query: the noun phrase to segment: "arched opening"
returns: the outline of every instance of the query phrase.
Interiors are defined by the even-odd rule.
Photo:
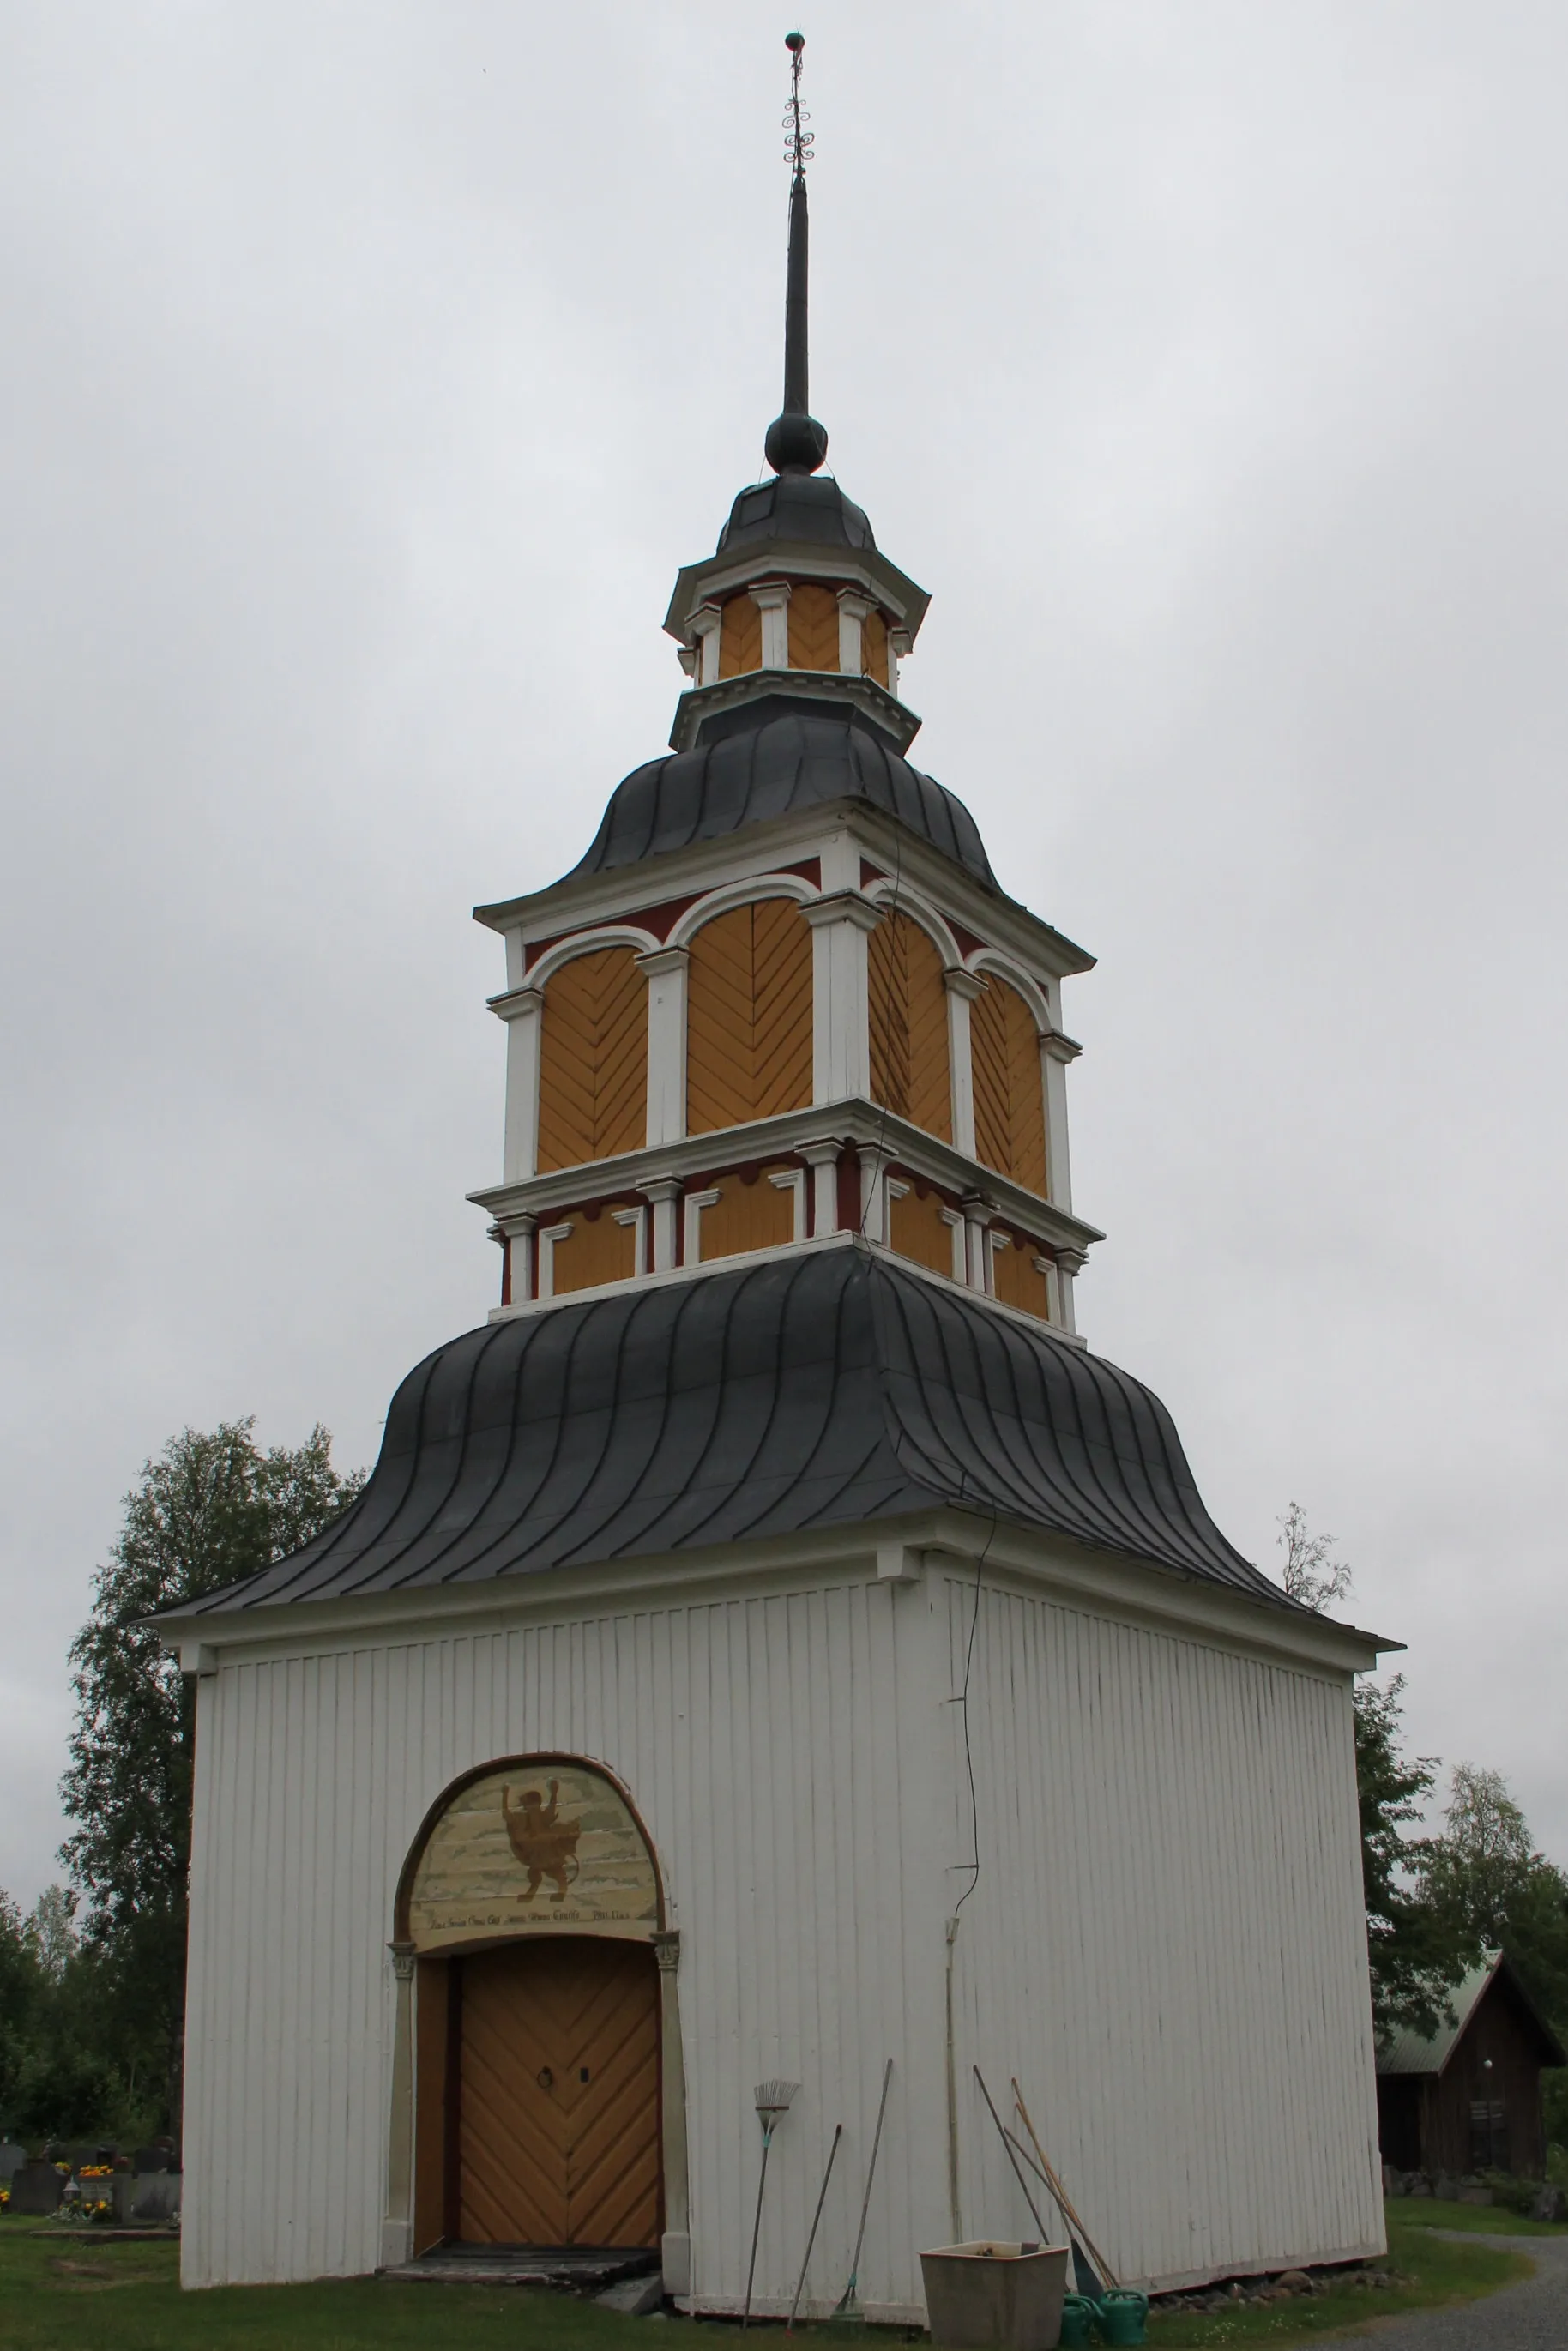
[[[871,1084],[873,1101],[944,1141],[952,1142],[950,1052],[946,993],[942,958],[927,932],[908,914],[897,910],[888,913],[871,935],[868,952]]]
[[[652,1848],[627,1795],[603,1770],[574,1757],[542,1755],[493,1761],[453,1784],[428,1816],[405,1864],[397,1900],[395,1948],[413,1966],[411,2247],[657,2248],[664,2224],[664,1987],[673,2000],[674,1975],[660,1964],[664,1902]]]
[[[648,987],[631,947],[614,946],[576,956],[555,972],[545,986],[538,1083],[538,1168],[540,1173],[601,1159],[642,1147],[646,1138]]]
[[[1039,1028],[1030,1008],[1018,990],[993,972],[970,1008],[970,1037],[977,1155],[983,1163],[1043,1197],[1048,1191],[1042,1067]]]
[[[809,1106],[813,1096],[812,942],[810,928],[794,899],[764,897],[703,923],[691,941],[687,981],[687,1133],[703,1134]]]

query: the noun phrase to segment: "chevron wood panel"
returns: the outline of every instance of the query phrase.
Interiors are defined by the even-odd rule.
[[[862,672],[885,687],[889,683],[887,623],[880,611],[873,611],[862,622]]]
[[[809,582],[794,585],[788,609],[789,666],[811,670],[838,672],[840,665],[840,621],[836,592],[823,584]]]
[[[793,901],[766,898],[714,918],[693,939],[688,974],[687,1128],[694,1134],[810,1105],[812,1081],[812,948],[810,929]]]
[[[977,1151],[981,1161],[1042,1196],[1046,1189],[1044,1106],[1039,1035],[1032,1013],[1016,989],[991,974],[982,995],[970,1006],[970,1020]]]
[[[905,1195],[893,1198],[890,1225],[891,1246],[896,1252],[951,1279],[955,1270],[954,1228],[942,1219],[943,1200],[932,1192],[921,1200],[913,1186]]]
[[[635,1269],[635,1235],[633,1227],[618,1224],[607,1207],[594,1220],[580,1213],[570,1219],[573,1228],[570,1238],[553,1245],[553,1289],[558,1295],[588,1287],[631,1278]]]
[[[744,1250],[782,1245],[794,1237],[794,1207],[791,1190],[775,1186],[767,1179],[773,1167],[783,1168],[782,1161],[763,1167],[749,1185],[737,1175],[725,1175],[716,1183],[720,1199],[702,1212],[699,1224],[701,1259],[705,1261]]]
[[[656,1965],[647,1947],[602,1938],[553,1938],[512,1944],[463,1961],[458,2204],[463,2241],[544,2245],[653,2246],[660,2230],[658,1997]]]
[[[909,916],[896,911],[884,917],[869,941],[869,1004],[873,1099],[944,1140],[952,1140],[950,1059],[946,998],[941,957],[925,931]]]
[[[994,1252],[996,1294],[1002,1301],[1049,1321],[1049,1292],[1046,1276],[1039,1270],[1034,1261],[1040,1249],[1026,1237],[1022,1248],[1012,1240],[1008,1247]]]
[[[761,667],[762,629],[760,610],[746,590],[726,601],[721,613],[719,672],[720,679]]]
[[[579,956],[558,970],[546,986],[540,1061],[538,1165],[540,1172],[581,1164],[642,1146],[646,1134],[647,989],[632,949],[616,947]]]

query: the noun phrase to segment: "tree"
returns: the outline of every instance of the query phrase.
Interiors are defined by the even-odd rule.
[[[252,1573],[318,1534],[361,1489],[363,1474],[341,1477],[331,1468],[329,1434],[318,1424],[301,1447],[259,1450],[250,1419],[172,1437],[127,1497],[122,1531],[95,1579],[92,1612],[70,1649],[78,1715],[61,1799],[75,1828],[61,1855],[86,1899],[83,1935],[89,1951],[112,1963],[107,1991],[129,2061],[161,2082],[164,2123],[177,2117],[183,2037],[189,1838],[194,1740],[194,1694],[145,1619],[155,1611],[202,1595]]]
[[[1287,1595],[1319,1614],[1331,1603],[1347,1597],[1353,1588],[1353,1573],[1348,1562],[1333,1558],[1334,1537],[1329,1534],[1312,1535],[1301,1506],[1292,1500],[1279,1523],[1281,1531],[1277,1541],[1286,1553],[1282,1582]]]
[[[1501,1773],[1463,1762],[1452,1773],[1443,1835],[1427,1842],[1422,1855],[1421,1894],[1451,1934],[1465,1940],[1477,1954],[1485,1947],[1504,1947],[1547,2016],[1561,2032],[1568,2026],[1568,1876],[1534,1847],[1526,1819]]]
[[[1405,1678],[1396,1673],[1386,1684],[1360,1678],[1354,1693],[1354,1725],[1369,1966],[1375,2029],[1381,2041],[1404,2025],[1427,2035],[1436,2032],[1448,2012],[1447,1993],[1460,1980],[1471,1960],[1475,1939],[1431,1905],[1420,1879],[1427,1841],[1406,1836],[1408,1825],[1421,1820],[1439,1768],[1436,1758],[1406,1758],[1400,1743]],[[1349,1562],[1334,1555],[1334,1537],[1312,1533],[1303,1509],[1292,1499],[1280,1522],[1279,1544],[1285,1553],[1283,1582],[1287,1594],[1316,1613],[1351,1594],[1354,1581]]]

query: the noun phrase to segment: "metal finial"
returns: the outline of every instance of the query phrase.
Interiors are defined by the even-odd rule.
[[[765,438],[765,456],[776,472],[810,475],[824,463],[828,445],[827,431],[810,415],[808,347],[808,260],[809,229],[805,166],[811,159],[814,136],[805,126],[810,118],[800,103],[800,89],[804,36],[796,30],[785,37],[791,58],[791,95],[783,125],[790,138],[785,155],[791,164],[783,407]]]
[[[815,135],[805,127],[810,120],[810,110],[802,109],[800,92],[805,36],[797,29],[785,36],[785,44],[791,56],[791,92],[782,126],[789,135],[789,142],[785,151],[785,159],[791,163],[794,175],[800,175],[810,160]]]

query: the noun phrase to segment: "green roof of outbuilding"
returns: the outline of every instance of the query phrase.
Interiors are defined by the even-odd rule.
[[[1443,2074],[1484,1994],[1501,1972],[1542,2038],[1544,2064],[1559,2065],[1568,2063],[1568,2057],[1500,1949],[1485,1951],[1481,1962],[1460,1980],[1448,1995],[1448,2010],[1452,2021],[1429,2038],[1406,2028],[1398,2032],[1377,2055],[1376,2069],[1381,2075],[1427,2075]]]

